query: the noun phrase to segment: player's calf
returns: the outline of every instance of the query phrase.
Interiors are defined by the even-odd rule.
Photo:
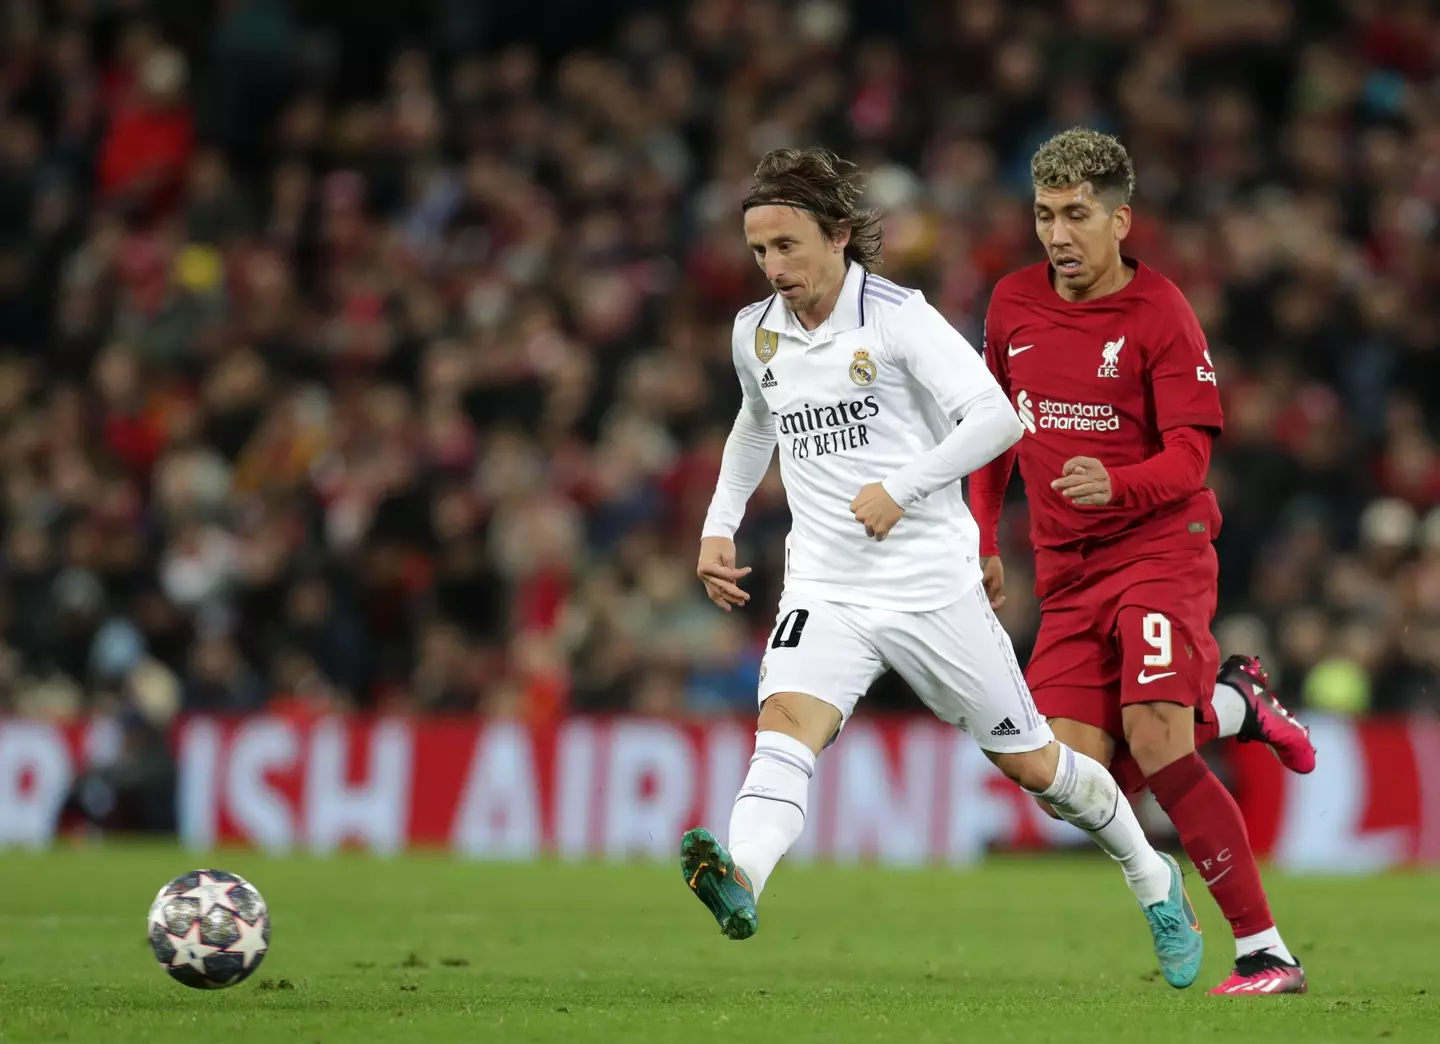
[[[1049,723],[1056,739],[1061,745],[1087,757],[1104,767],[1109,768],[1115,752],[1115,740],[1101,728],[1077,720],[1061,717],[1051,719]],[[1052,819],[1061,820],[1065,819],[1049,802],[1037,796],[1035,800],[1039,808]]]
[[[747,776],[733,807],[728,838],[732,856],[747,873],[757,899],[776,864],[803,832],[810,780],[813,775],[818,754],[839,729],[843,717],[837,708],[815,697],[795,692],[779,692],[768,697],[762,706],[757,728],[756,743]]]
[[[1125,708],[1126,737],[1137,737],[1131,748],[1157,803],[1169,815],[1186,853],[1236,936],[1237,971],[1223,985],[1228,987],[1253,977],[1252,972],[1264,972],[1261,985],[1273,978],[1278,982],[1271,989],[1290,988],[1296,975],[1282,969],[1299,969],[1299,963],[1287,949],[1272,916],[1243,816],[1236,800],[1194,750],[1156,767],[1155,763],[1174,751],[1175,721],[1188,718],[1192,708],[1163,704],[1134,704]]]
[[[1062,748],[1058,742],[1052,742],[1037,750],[1009,753],[986,752],[990,759],[1007,777],[1031,794],[1039,794],[1050,789],[1055,780]]]
[[[763,731],[757,733],[755,749],[746,778],[733,806],[729,829],[730,854],[747,873],[757,899],[775,866],[803,832],[808,801],[808,788],[815,769],[816,756],[814,751],[796,739],[777,732]]]
[[[986,753],[1001,771],[1050,808],[1060,818],[1088,832],[1105,851],[1122,864],[1126,877],[1142,906],[1163,900],[1169,890],[1170,874],[1145,837],[1133,810],[1106,769],[1094,760],[1056,741],[1043,748],[1025,753]]]
[[[808,787],[815,768],[815,752],[799,740],[777,731],[758,731],[755,751],[745,780],[733,806],[729,827],[730,846],[728,852],[707,829],[688,830],[681,842],[681,869],[691,890],[715,916],[723,934],[732,939],[746,939],[757,930],[756,902],[775,866],[803,832],[808,801]]]
[[[681,865],[689,886],[716,918],[724,934],[733,939],[748,938],[757,928],[756,903],[776,865],[803,832],[808,801],[808,789],[819,751],[838,728],[842,717],[838,709],[816,698],[795,692],[781,692],[768,697],[761,709],[755,747],[745,781],[737,795],[730,820],[728,852],[706,829],[690,830],[681,841]]]
[[[1154,948],[1167,982],[1179,989],[1190,985],[1198,975],[1204,944],[1175,864],[1156,852],[1147,840],[1131,806],[1103,765],[1055,741],[1043,748],[1021,753],[988,753],[994,764],[1050,808],[1061,818],[1087,832],[1097,844],[1121,865],[1126,881],[1142,907],[1151,929]]]

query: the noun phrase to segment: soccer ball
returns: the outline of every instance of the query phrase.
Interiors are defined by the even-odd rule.
[[[268,950],[271,931],[266,904],[259,892],[239,875],[216,869],[199,869],[181,875],[162,887],[150,905],[147,928],[150,945],[160,966],[175,980],[196,989],[219,989],[234,985],[251,975],[260,964]]]

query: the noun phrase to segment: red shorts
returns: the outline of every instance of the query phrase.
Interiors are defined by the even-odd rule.
[[[1220,651],[1210,630],[1217,603],[1218,560],[1208,537],[1203,533],[1180,545],[1138,556],[1113,546],[1085,558],[1042,553],[1036,566],[1059,566],[1041,599],[1041,627],[1025,675],[1039,710],[1049,718],[1068,718],[1099,727],[1121,742],[1116,761],[1124,753],[1121,708],[1128,703],[1165,702],[1194,707],[1198,721],[1209,720]]]

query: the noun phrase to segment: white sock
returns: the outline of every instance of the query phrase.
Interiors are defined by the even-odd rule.
[[[1276,926],[1250,936],[1236,938],[1236,954],[1238,958],[1260,950],[1268,950],[1286,962],[1292,964],[1297,963],[1283,941]]]
[[[1232,686],[1222,683],[1216,683],[1212,700],[1212,705],[1219,727],[1219,737],[1233,737],[1239,733],[1244,723],[1247,709],[1247,704],[1243,696]]]
[[[735,862],[745,871],[758,898],[776,864],[801,835],[805,821],[809,783],[815,769],[816,756],[803,742],[779,732],[763,731],[756,734],[756,747],[744,784],[737,796],[730,821],[728,847]]]
[[[1049,804],[1065,820],[1086,831],[1101,848],[1121,865],[1128,886],[1141,906],[1150,906],[1167,898],[1171,884],[1171,869],[1148,841],[1131,806],[1108,771],[1097,762],[1061,743],[1055,779],[1050,787],[1038,796]]]

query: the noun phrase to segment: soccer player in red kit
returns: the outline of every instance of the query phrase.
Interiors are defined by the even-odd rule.
[[[1222,521],[1216,499],[1205,483],[1213,437],[1223,424],[1215,373],[1203,333],[1189,304],[1170,280],[1120,253],[1130,227],[1134,169],[1124,147],[1112,136],[1075,128],[1047,141],[1032,158],[1036,229],[1050,259],[1002,278],[994,291],[986,319],[985,359],[1020,415],[1026,433],[1014,449],[972,476],[971,494],[992,599],[1002,598],[1003,578],[996,537],[1004,492],[1017,455],[1028,495],[1042,622],[1025,679],[1059,739],[1148,787],[1177,828],[1182,844],[1234,931],[1238,954],[1233,974],[1211,992],[1240,995],[1305,992],[1306,976],[1275,927],[1238,805],[1196,751],[1196,744],[1223,733],[1268,742],[1288,768],[1308,773],[1315,763],[1307,732],[1273,699],[1257,661],[1236,656],[1219,671],[1217,644],[1209,631],[1217,600],[1218,565],[1212,542]]]

